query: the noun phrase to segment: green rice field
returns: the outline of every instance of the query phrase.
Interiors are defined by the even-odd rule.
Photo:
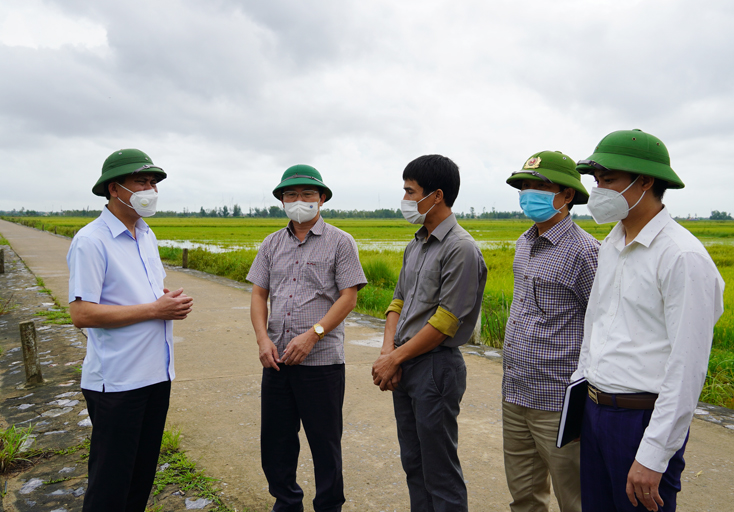
[[[225,218],[151,218],[146,221],[152,226],[160,243],[161,258],[168,263],[181,265],[183,247],[189,248],[189,267],[244,282],[260,243],[269,234],[284,226],[287,219]],[[725,312],[715,327],[708,377],[701,400],[707,402],[734,408],[734,221],[681,221],[683,225],[702,241],[711,255],[727,285],[725,292]],[[402,251],[417,228],[400,219],[328,219],[329,223],[349,232],[359,244],[361,262],[370,284],[359,292],[357,311],[381,317],[390,301],[402,261]],[[460,220],[460,224],[472,234],[479,244],[489,271],[482,308],[482,338],[486,345],[501,348],[513,290],[512,263],[514,255],[514,242],[532,223],[528,220],[472,220]],[[5,218],[5,219],[70,237],[94,218],[40,217]],[[579,225],[601,241],[614,224],[598,225],[592,220],[579,220]]]

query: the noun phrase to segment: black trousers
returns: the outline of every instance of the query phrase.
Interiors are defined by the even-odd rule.
[[[83,512],[144,512],[153,484],[169,403],[171,382],[167,381],[133,390],[121,392],[100,392],[82,389],[93,426],[88,467],[89,481],[83,504]]]
[[[270,368],[263,369],[261,413],[261,448],[262,466],[269,485],[269,491],[277,500],[272,510],[276,512],[299,512],[303,510],[303,491],[296,481],[296,473],[300,448],[298,433],[302,422],[313,456],[316,492],[313,504],[315,512],[338,512],[345,501],[343,489],[341,440],[343,427],[342,411],[345,391],[345,364],[321,366],[288,366],[280,364],[280,371]]]
[[[412,512],[464,512],[468,511],[467,490],[458,456],[458,418],[462,398],[465,391],[467,374],[464,360],[459,348],[439,348],[402,363],[402,377],[393,395],[393,401],[398,433],[401,460],[406,476]]]

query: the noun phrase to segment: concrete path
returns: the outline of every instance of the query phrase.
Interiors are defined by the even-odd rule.
[[[259,420],[261,368],[257,356],[257,348],[249,319],[250,296],[245,285],[195,272],[169,269],[166,284],[171,290],[182,286],[195,300],[195,311],[188,319],[175,325],[176,370],[169,421],[183,430],[183,447],[211,476],[221,480],[225,495],[237,510],[267,511],[272,502],[259,462]],[[344,470],[347,501],[344,511],[408,511],[408,496],[400,463],[391,398],[371,384],[370,368],[379,351],[381,331],[355,314],[348,319],[346,352],[347,364],[347,387],[345,403]],[[466,355],[469,379],[460,417],[460,454],[469,490],[471,511],[507,510],[510,501],[503,470],[500,405],[502,365],[490,358]],[[679,511],[727,511],[734,499],[734,432],[720,425],[695,419],[692,425]],[[67,297],[68,275],[65,259],[70,240],[0,220],[0,233],[61,302]],[[313,475],[307,443],[303,437],[298,480],[306,493],[306,510],[313,510],[309,502],[313,497]],[[551,510],[559,510],[554,502]]]

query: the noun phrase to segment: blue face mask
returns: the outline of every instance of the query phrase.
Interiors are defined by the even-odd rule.
[[[535,222],[540,223],[547,221],[561,211],[554,208],[553,203],[556,193],[532,189],[519,191],[520,200],[520,205],[525,215]]]

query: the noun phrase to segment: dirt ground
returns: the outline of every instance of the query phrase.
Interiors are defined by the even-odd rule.
[[[188,319],[175,325],[175,353],[176,371],[169,420],[183,430],[183,448],[212,476],[221,480],[227,501],[238,510],[268,511],[274,500],[268,493],[259,458],[259,418],[261,369],[249,316],[250,295],[245,286],[191,271],[168,269],[167,288],[183,287],[195,300],[195,311]],[[344,472],[347,502],[344,511],[408,511],[408,496],[400,460],[390,392],[380,392],[371,382],[370,369],[379,352],[382,331],[355,315],[349,319],[346,332],[347,386],[344,411]],[[466,353],[468,384],[460,417],[460,455],[469,492],[470,511],[507,510],[510,501],[503,470],[500,408],[502,367],[496,359]],[[678,509],[684,511],[729,511],[734,495],[734,431],[719,425],[694,419],[686,455],[687,465]],[[70,240],[0,221],[0,231],[32,270],[43,279],[61,301],[66,295],[65,256]],[[304,490],[306,511],[312,510],[313,474],[307,442],[303,436],[298,479]]]

